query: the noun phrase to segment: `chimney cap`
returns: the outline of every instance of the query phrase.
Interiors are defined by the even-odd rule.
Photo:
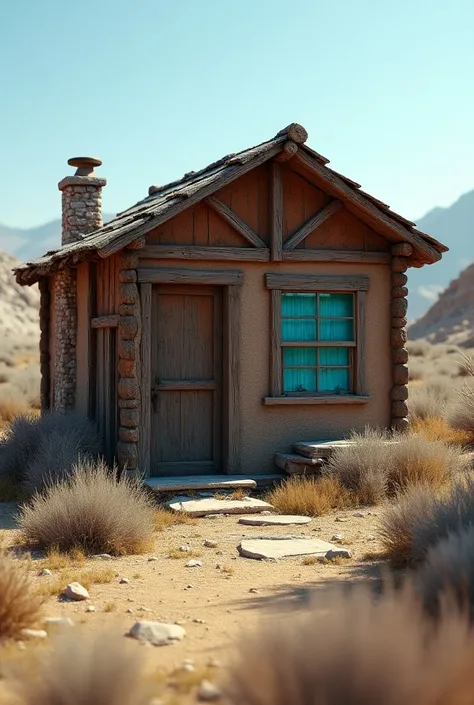
[[[102,164],[102,160],[95,157],[85,156],[83,157],[75,157],[68,159],[68,164],[71,166],[75,166],[79,168],[101,166]]]

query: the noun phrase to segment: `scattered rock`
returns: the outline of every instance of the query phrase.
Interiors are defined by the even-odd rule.
[[[48,635],[47,631],[39,629],[33,629],[25,628],[21,630],[22,636],[27,639],[47,639]]]
[[[119,584],[129,584],[129,582],[130,582],[128,578],[123,578],[125,577],[121,578],[120,577]]]
[[[222,518],[222,515],[218,514],[207,514],[203,517],[206,519],[217,519]]]
[[[268,514],[262,512],[262,514],[248,517],[243,517],[238,520],[240,524],[256,526],[285,525],[292,525],[297,524],[301,525],[310,523],[312,521],[311,517],[292,515],[271,515],[269,511]]]
[[[220,668],[222,664],[221,663],[220,661],[216,659],[211,657],[208,661],[207,664],[208,667],[213,668]]]
[[[337,543],[341,543],[344,539],[344,535],[340,533],[337,533],[332,536],[331,541],[333,541]]]
[[[335,520],[335,522],[337,522],[341,523],[349,521],[349,518],[345,517],[336,517]]]
[[[91,556],[92,559],[99,560],[112,560],[113,558],[110,554],[104,553],[100,554],[96,554]]]
[[[26,646],[23,641],[18,641],[17,644],[17,648],[20,650],[25,650],[26,648]]]
[[[188,561],[185,565],[185,567],[193,568],[198,567],[202,567],[203,565],[202,561],[193,559],[193,560]]]
[[[51,570],[45,568],[41,570],[38,575],[42,577],[43,576],[51,576],[52,574]]]
[[[208,548],[217,548],[218,544],[216,541],[210,540],[205,540],[203,545]]]
[[[88,605],[85,611],[89,613],[95,612],[96,611],[96,607],[93,605]]]
[[[152,612],[152,610],[153,609],[149,608],[143,606],[141,606],[136,609],[139,611],[148,612]]]
[[[200,684],[197,692],[198,700],[208,702],[219,700],[222,696],[222,691],[214,684],[207,680],[203,680]]]
[[[354,517],[359,518],[364,518],[366,515],[364,513],[360,512],[357,512],[353,514]]]
[[[195,588],[193,587],[195,586],[191,584],[187,584],[184,589],[187,590]]]
[[[261,512],[261,515],[264,516],[270,516],[272,514],[271,511],[267,510],[265,510]]]
[[[80,601],[85,600],[89,598],[89,594],[86,588],[83,587],[79,582],[73,582],[68,584],[64,590],[63,593],[65,597],[74,601]]]
[[[193,621],[193,623],[201,624],[205,624],[205,620],[199,618],[195,618],[191,621]]]
[[[215,565],[217,566],[215,566],[217,570],[221,570],[223,567],[223,565],[219,563],[217,564]]]
[[[129,613],[133,613],[133,609],[131,608],[127,608],[126,612]]]
[[[148,562],[152,562],[157,561],[160,559],[156,556],[152,556],[148,558]]]
[[[349,550],[345,549],[332,549],[327,552],[324,557],[329,560],[337,558],[347,558],[347,559],[351,558],[351,554]]]
[[[376,540],[376,536],[372,534],[368,534],[366,537],[366,540],[369,541],[374,541]]]
[[[184,552],[188,552],[192,549],[191,548],[188,544],[186,544],[179,547],[179,551]]]
[[[185,663],[182,664],[180,670],[187,672],[193,672],[196,670],[194,664],[185,662]]]
[[[138,621],[131,628],[129,634],[132,637],[155,646],[169,645],[177,641],[181,641],[186,633],[184,628],[178,625],[149,621]]]
[[[249,593],[258,594],[259,592],[260,591],[256,588],[250,588],[249,591]]]
[[[73,620],[67,617],[50,617],[44,619],[44,624],[48,632],[53,629],[59,629],[68,628],[75,626]]]

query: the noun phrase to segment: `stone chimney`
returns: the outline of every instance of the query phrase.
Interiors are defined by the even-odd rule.
[[[62,245],[67,245],[79,241],[88,234],[99,228],[102,224],[102,187],[106,185],[106,179],[97,177],[93,169],[103,163],[100,159],[92,157],[75,157],[68,160],[68,164],[77,168],[75,174],[64,178],[59,182],[58,187],[62,194]]]

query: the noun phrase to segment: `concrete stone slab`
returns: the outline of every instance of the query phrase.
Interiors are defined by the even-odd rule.
[[[265,526],[294,525],[301,525],[310,523],[312,520],[310,517],[293,515],[267,515],[263,516],[259,515],[260,516],[243,517],[238,520],[240,524],[255,526]]]
[[[159,492],[171,491],[175,492],[180,491],[215,489],[229,490],[238,488],[249,489],[253,489],[257,487],[257,482],[253,479],[245,476],[219,475],[214,475],[206,476],[167,477],[155,477],[147,478],[143,483],[153,490]]]
[[[166,504],[172,511],[183,512],[191,516],[198,517],[209,515],[224,514],[232,514],[241,515],[257,513],[267,510],[271,510],[272,506],[263,500],[247,497],[240,500],[207,498],[195,498],[183,496],[175,496]]]
[[[277,560],[287,557],[293,557],[309,555],[313,555],[319,557],[325,557],[329,550],[340,551],[339,547],[327,542],[314,538],[278,537],[274,537],[243,539],[238,546],[238,551],[242,556],[255,559],[273,559]]]

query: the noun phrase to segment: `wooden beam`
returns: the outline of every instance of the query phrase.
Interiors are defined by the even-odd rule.
[[[234,270],[203,270],[168,268],[160,268],[140,268],[137,270],[138,276],[138,282],[180,284],[192,284],[196,285],[203,284],[213,285],[217,286],[222,285],[226,286],[243,284],[243,272]]]
[[[296,229],[293,233],[287,240],[284,245],[284,250],[292,250],[304,240],[309,234],[313,232],[334,214],[343,208],[342,202],[336,199],[329,203],[314,215],[307,220],[303,225]]]
[[[272,162],[271,167],[271,252],[273,261],[281,261],[282,257],[283,237],[283,192],[281,166],[277,162]]]
[[[224,453],[225,471],[229,474],[239,473],[240,463],[240,322],[241,300],[241,286],[227,286],[224,295],[224,324],[225,328],[224,343],[224,383],[225,387],[224,406],[225,429],[224,440]]]
[[[157,384],[152,388],[156,391],[183,391],[216,390],[218,386],[216,382],[212,380],[183,380],[177,381],[169,380],[165,380]]]
[[[225,204],[216,197],[214,196],[208,196],[205,200],[208,205],[216,212],[242,236],[256,248],[265,248],[266,246],[264,241],[236,214]]]
[[[355,375],[355,388],[354,390],[357,395],[364,396],[366,393],[366,343],[365,339],[366,321],[366,291],[358,291],[356,298],[356,344]]]
[[[329,250],[307,249],[294,249],[288,251],[284,250],[282,257],[283,261],[303,261],[344,263],[348,262],[368,264],[382,264],[389,265],[391,261],[391,253],[383,252],[352,251],[346,250]]]
[[[302,291],[364,291],[369,289],[369,277],[362,275],[320,275],[298,274],[286,273],[288,274],[266,273],[266,285],[268,289],[274,289]]]
[[[342,395],[333,395],[331,396],[297,396],[263,397],[263,404],[272,406],[291,405],[345,405],[364,404],[370,401],[370,396]]]
[[[270,252],[269,248],[243,247],[215,247],[184,245],[150,245],[139,252],[141,259],[173,259],[196,260],[219,261],[255,261],[264,262],[270,260]]]
[[[142,328],[141,333],[141,428],[139,440],[139,463],[140,471],[147,477],[150,473],[150,453],[151,431],[151,336],[152,323],[151,319],[152,297],[152,285],[149,283],[143,283],[140,287],[141,315]]]
[[[284,143],[282,151],[275,157],[275,161],[279,163],[285,162],[292,158],[298,151],[298,145],[293,141],[290,140]]]
[[[298,164],[315,176],[316,176],[322,189],[334,197],[343,199],[346,207],[352,206],[357,214],[367,216],[366,220],[374,229],[387,237],[398,241],[402,240],[411,243],[419,253],[423,253],[429,262],[435,262],[441,260],[441,253],[420,237],[390,217],[389,212],[384,212],[344,181],[342,177],[338,175],[328,168],[320,164],[300,148],[291,163],[291,169],[295,169]]]
[[[114,328],[118,327],[119,318],[119,314],[112,314],[93,318],[90,320],[91,328],[97,329],[102,328]]]
[[[271,347],[270,392],[273,397],[282,395],[282,366],[281,333],[281,289],[273,289],[271,292]]]

